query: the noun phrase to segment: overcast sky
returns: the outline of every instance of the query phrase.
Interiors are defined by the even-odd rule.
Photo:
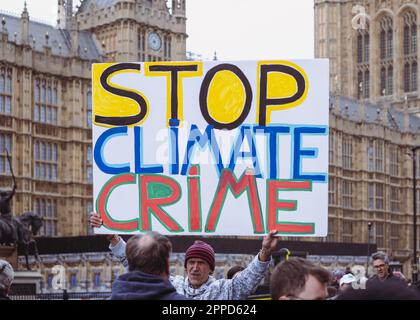
[[[187,0],[187,32],[189,36],[187,40],[187,50],[202,55],[203,59],[211,59],[216,50],[219,60],[240,60],[302,58],[314,58],[314,35],[313,0]],[[30,17],[56,25],[57,0],[26,0]],[[0,0],[0,12],[9,11],[18,14],[22,12],[24,0]],[[75,0],[73,5],[77,5],[80,1]]]

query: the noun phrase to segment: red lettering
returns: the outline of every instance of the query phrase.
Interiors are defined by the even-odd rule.
[[[304,223],[282,222],[277,222],[277,214],[278,210],[297,210],[297,201],[285,200],[278,200],[278,190],[282,190],[311,191],[311,181],[283,181],[273,180],[267,182],[267,190],[268,194],[267,199],[267,222],[268,230],[276,230],[280,233],[296,233],[301,234],[314,233],[315,231],[314,223]]]
[[[206,232],[214,232],[221,212],[228,187],[230,187],[233,194],[237,197],[246,189],[249,202],[252,220],[254,228],[254,233],[264,233],[264,229],[262,219],[262,215],[261,204],[260,206],[258,191],[254,175],[247,173],[242,176],[238,182],[232,172],[228,170],[223,170],[222,173],[212,206],[211,206],[206,226]]]
[[[134,174],[124,174],[113,177],[109,180],[105,185],[99,195],[97,203],[97,210],[103,222],[104,226],[110,229],[125,231],[133,231],[138,230],[138,220],[126,221],[118,221],[112,220],[107,211],[106,206],[107,201],[113,189],[117,187],[122,184],[131,183],[135,183],[136,178]]]
[[[142,175],[140,179],[141,215],[141,227],[142,231],[150,231],[150,214],[154,214],[167,229],[172,232],[178,232],[183,231],[182,229],[173,218],[168,215],[161,207],[175,203],[181,198],[181,190],[177,182],[171,178],[159,175]],[[168,196],[159,197],[154,197],[154,195],[149,195],[149,191],[148,188],[150,184],[160,185],[171,190],[171,194]]]

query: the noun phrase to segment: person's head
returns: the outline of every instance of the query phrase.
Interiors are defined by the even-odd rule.
[[[375,253],[371,255],[373,268],[375,272],[380,279],[385,279],[389,274],[389,260],[387,255],[383,252],[380,251]]]
[[[291,300],[295,299],[306,300],[316,300],[325,299],[328,295],[327,286],[331,279],[331,274],[325,269],[316,265],[305,259],[296,257],[280,263],[276,267],[271,275],[270,284],[270,292],[273,300]]]
[[[347,274],[346,274],[340,279],[339,284],[340,292],[343,292],[352,286],[352,283],[357,281],[356,277],[353,274],[349,273]]]
[[[143,235],[135,235],[128,240],[126,247],[126,256],[128,261],[129,271],[140,271],[149,274],[169,277],[169,260],[172,249],[172,245],[168,238],[156,232],[149,232]]]
[[[244,270],[244,267],[237,265],[236,265],[232,267],[228,270],[226,278],[229,279],[233,279],[236,275],[237,274],[243,270]]]
[[[189,281],[193,288],[198,288],[202,285],[207,282],[210,274],[214,271],[215,265],[215,254],[213,248],[208,244],[202,241],[195,241],[187,250],[185,256],[184,266],[186,270]]]
[[[0,294],[6,295],[6,297],[9,293],[14,277],[14,271],[10,263],[4,260],[0,259]]]

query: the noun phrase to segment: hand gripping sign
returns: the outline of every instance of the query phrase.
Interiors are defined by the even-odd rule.
[[[166,234],[260,235],[276,228],[279,234],[293,236],[325,236],[327,232],[328,188],[328,111],[329,100],[328,75],[328,60],[203,62],[198,61],[95,64],[93,68],[93,119],[94,199],[96,211],[105,223],[95,233],[138,233],[154,230]]]

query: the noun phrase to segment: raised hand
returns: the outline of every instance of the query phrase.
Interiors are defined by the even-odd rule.
[[[272,252],[274,252],[278,244],[278,237],[274,237],[277,233],[277,231],[275,230],[271,230],[264,238],[262,244],[262,248],[260,251],[259,255],[259,259],[262,261],[269,261],[271,256]]]

